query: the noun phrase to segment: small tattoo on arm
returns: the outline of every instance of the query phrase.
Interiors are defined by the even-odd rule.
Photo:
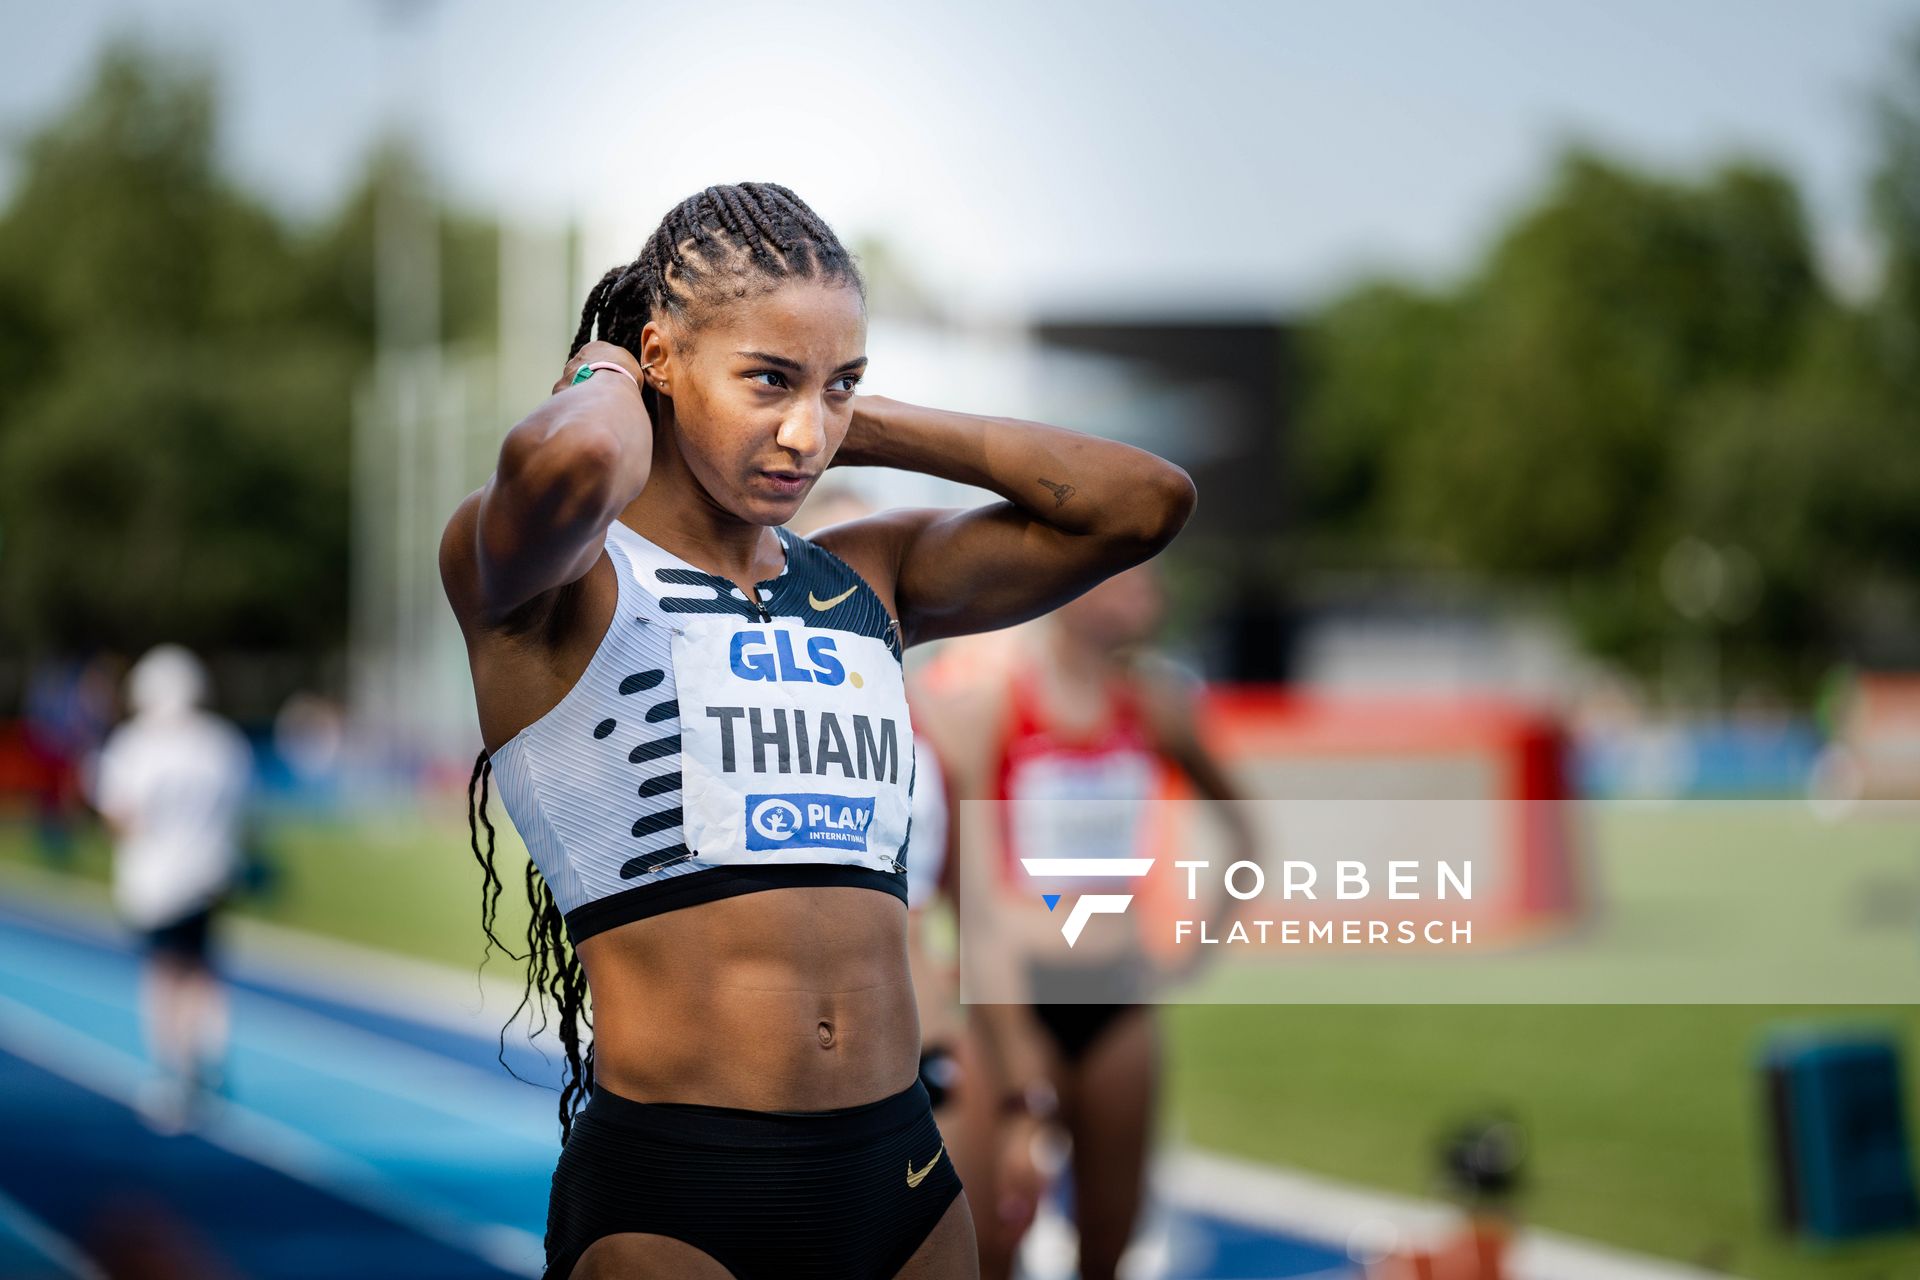
[[[1054,495],[1056,502],[1056,509],[1076,492],[1075,487],[1067,483],[1056,483],[1040,477],[1037,482]]]

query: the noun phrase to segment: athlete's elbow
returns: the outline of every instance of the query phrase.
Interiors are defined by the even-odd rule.
[[[1121,517],[1120,537],[1154,555],[1165,548],[1182,530],[1197,504],[1197,490],[1189,474],[1181,467],[1157,457],[1129,482],[1127,499],[1115,509]]]
[[[620,502],[617,490],[622,469],[626,462],[625,448],[617,433],[597,424],[584,424],[571,438],[557,465],[562,478],[561,487],[571,501],[569,515],[574,523],[591,524],[603,528]]]
[[[545,523],[556,528],[570,528],[599,520],[609,507],[620,458],[620,442],[614,433],[588,421],[564,425],[541,435],[512,432],[503,446],[497,473],[500,485],[517,496],[516,508],[539,513]]]

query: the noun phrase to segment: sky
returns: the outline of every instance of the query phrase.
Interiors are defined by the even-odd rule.
[[[669,205],[707,183],[759,179],[791,185],[848,239],[882,236],[924,285],[956,312],[1016,316],[1102,312],[1277,313],[1300,307],[1367,273],[1393,271],[1441,283],[1468,270],[1497,228],[1539,188],[1559,147],[1579,138],[1653,167],[1685,175],[1735,153],[1767,157],[1800,182],[1829,272],[1850,288],[1872,274],[1861,190],[1871,159],[1865,95],[1893,66],[1901,34],[1920,27],[1920,0],[1454,1],[1443,3],[1002,2],[616,5],[585,0],[561,8],[480,0],[346,0],[300,5],[242,0],[66,0],[12,9],[0,51],[0,124],[14,132],[58,107],[82,86],[102,40],[127,30],[210,61],[223,88],[225,157],[234,174],[292,213],[321,214],[355,177],[374,135],[398,117],[428,149],[449,197],[534,226],[580,225],[600,266],[630,257]]]

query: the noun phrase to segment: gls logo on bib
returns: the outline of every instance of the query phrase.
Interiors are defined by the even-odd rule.
[[[748,794],[745,798],[747,824],[746,845],[750,851],[789,849],[799,847],[828,847],[865,852],[875,802],[871,799],[812,793]]]
[[[846,679],[846,670],[836,653],[835,640],[832,636],[814,636],[806,639],[806,654],[810,665],[800,664],[793,650],[794,635],[788,630],[773,630],[772,648],[769,652],[767,634],[760,630],[742,630],[732,636],[729,646],[729,665],[733,674],[743,679],[761,681],[815,683],[826,686],[838,686]]]

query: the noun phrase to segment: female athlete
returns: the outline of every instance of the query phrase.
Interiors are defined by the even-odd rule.
[[[634,261],[609,271],[590,292],[568,364],[552,396],[506,435],[494,475],[452,513],[441,546],[442,581],[467,643],[484,745],[475,782],[491,773],[530,852],[529,992],[555,1001],[568,1063],[546,1241],[548,1277],[965,1277],[977,1271],[970,1211],[917,1077],[919,1030],[907,958],[905,888],[915,763],[900,666],[905,645],[1007,625],[1044,613],[1166,546],[1193,509],[1195,490],[1182,470],[1138,449],[1054,427],[924,408],[855,393],[867,364],[864,288],[851,256],[815,213],[783,186],[751,183],[707,188],[671,210]],[[890,510],[801,539],[781,529],[828,465],[884,466],[930,473],[1001,495],[977,510]],[[482,916],[489,932],[500,887],[488,844]]]
[[[981,882],[1018,896],[1026,881],[1010,872],[1021,856],[1133,856],[1153,837],[1152,815],[1165,769],[1180,775],[1223,824],[1236,860],[1259,861],[1257,846],[1234,780],[1203,740],[1189,682],[1146,650],[1163,613],[1163,594],[1152,565],[1144,564],[1113,576],[1017,637],[986,668],[922,700],[960,798],[996,801],[998,839],[986,841]],[[971,1005],[998,1095],[1028,1101],[1002,1120],[1014,1147],[1031,1140],[1034,1123],[1057,1119],[1070,1141],[1079,1275],[1086,1280],[1112,1280],[1138,1223],[1156,1114],[1160,1056],[1157,1020],[1147,999],[1156,977],[1132,916],[1102,919],[1103,928],[1086,930],[1069,957],[1060,952],[1057,922],[1041,917],[1041,944],[1003,932],[991,948],[1001,961],[1027,964],[1030,1005],[984,1000]],[[1006,1163],[983,1165],[973,1190],[999,1213],[980,1216],[977,1241],[986,1278],[1009,1276],[1033,1208],[1024,1189],[1006,1187]],[[1174,975],[1188,976],[1207,949],[1190,946],[1179,955]],[[1223,899],[1213,922],[1216,936],[1233,904]],[[989,917],[1009,924],[1031,914]]]

